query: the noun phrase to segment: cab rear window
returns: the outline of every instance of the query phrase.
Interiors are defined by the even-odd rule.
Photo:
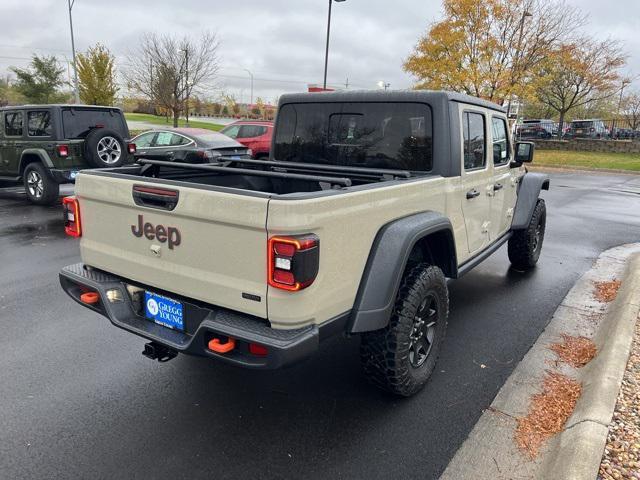
[[[62,111],[63,128],[66,139],[84,138],[93,128],[106,128],[114,130],[124,137],[128,136],[127,128],[123,116],[119,110],[91,109],[83,109],[69,108]]]
[[[354,102],[350,103],[310,103],[286,104],[279,111],[274,150],[276,160],[360,167],[399,169],[414,171],[432,171],[432,114],[429,106],[421,103]]]

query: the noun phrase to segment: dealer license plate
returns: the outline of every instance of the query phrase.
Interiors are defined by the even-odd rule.
[[[183,311],[183,307],[182,303],[166,297],[147,291],[145,291],[145,316],[156,323],[165,327],[176,330],[184,331]]]

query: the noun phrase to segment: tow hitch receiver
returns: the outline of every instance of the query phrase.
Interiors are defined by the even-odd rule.
[[[234,350],[235,346],[235,339],[229,336],[226,343],[221,343],[221,340],[217,338],[214,338],[208,342],[208,348],[213,351],[217,353],[224,354]]]
[[[143,355],[153,360],[157,360],[162,363],[166,362],[176,357],[179,353],[175,350],[170,348],[154,342],[150,342],[144,345]]]

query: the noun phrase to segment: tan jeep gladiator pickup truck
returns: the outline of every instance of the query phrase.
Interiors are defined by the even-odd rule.
[[[462,276],[508,241],[509,260],[519,269],[533,268],[539,257],[545,230],[546,210],[539,191],[550,188],[547,176],[527,173],[522,163],[533,160],[533,143],[512,143],[505,111],[495,104],[450,92],[406,91],[400,92],[350,92],[286,95],[281,97],[269,161],[222,157],[210,164],[192,165],[144,159],[131,166],[82,172],[76,180],[76,196],[65,199],[65,230],[80,239],[81,263],[63,268],[59,277],[63,288],[74,300],[110,319],[112,324],[148,339],[144,355],[164,362],[180,353],[210,357],[248,368],[276,368],[302,360],[317,350],[321,341],[333,334],[360,335],[363,372],[376,386],[405,397],[421,389],[432,372],[445,334],[448,312],[447,280]]]

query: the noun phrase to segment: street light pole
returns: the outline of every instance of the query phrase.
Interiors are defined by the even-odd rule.
[[[73,26],[72,17],[72,9],[76,0],[68,0],[68,7],[70,28],[72,49],[73,60],[74,76],[74,85],[75,103],[78,104],[80,103],[79,92],[77,67],[75,46]]]
[[[516,57],[516,61],[518,64],[522,55],[521,49],[522,45],[522,39],[524,31],[524,27],[525,21],[527,17],[531,17],[533,16],[529,11],[525,10],[522,15],[520,22],[519,29],[519,34],[517,48]],[[507,110],[507,118],[510,119],[513,97],[512,92],[509,97],[508,105]]]
[[[326,90],[327,86],[327,81],[328,59],[329,50],[330,32],[331,19],[332,5],[333,1],[339,2],[343,2],[347,0],[329,0],[328,16],[327,29],[326,48],[325,55],[324,78],[323,86],[323,90]]]
[[[250,98],[250,105],[253,106],[254,90],[254,76],[252,72],[248,69],[245,68],[244,70],[250,75],[250,91],[251,89]]]
[[[186,106],[185,116],[186,118],[185,125],[188,129],[189,125],[189,92],[190,94],[188,81],[189,79],[189,63],[188,48],[184,48],[185,56],[185,75],[186,97]]]
[[[625,87],[631,83],[631,81],[626,79],[622,81],[622,83],[620,93],[619,103],[618,107],[619,113],[621,110],[623,98],[623,94]]]
[[[631,83],[631,81],[623,78],[620,93],[618,108],[618,117],[621,117],[622,113],[622,108],[623,94],[625,87]],[[613,123],[613,127],[611,133],[613,137],[613,129],[614,129],[616,125],[616,121],[614,118]]]

